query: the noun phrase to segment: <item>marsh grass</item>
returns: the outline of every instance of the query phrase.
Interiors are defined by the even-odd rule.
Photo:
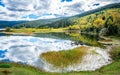
[[[116,46],[118,47],[113,47],[111,51],[110,50],[110,55],[113,60],[117,60],[120,59],[120,46]]]
[[[55,29],[51,28],[53,29],[49,28],[45,29],[35,28],[21,28],[19,29],[12,29],[12,33],[24,33],[28,34],[37,33],[43,33],[56,32],[63,32],[64,28],[59,28]]]
[[[64,50],[56,52],[57,51],[53,51],[41,54],[40,57],[41,57],[49,63],[56,67],[63,68],[63,67],[67,67],[67,66],[76,64],[81,62],[82,61],[82,57],[87,53],[88,47],[82,46],[71,50]]]

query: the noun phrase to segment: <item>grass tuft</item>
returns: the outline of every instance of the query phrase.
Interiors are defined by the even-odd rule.
[[[57,52],[54,51],[41,54],[40,57],[41,57],[45,60],[51,64],[52,64],[56,67],[63,68],[63,67],[67,67],[67,66],[76,64],[80,62],[81,62],[82,58],[86,53],[88,49],[88,47],[82,46],[83,47],[79,47],[71,50],[64,50]]]
[[[113,47],[111,51],[110,52],[111,57],[113,60],[117,60],[120,59],[120,46],[116,47]]]

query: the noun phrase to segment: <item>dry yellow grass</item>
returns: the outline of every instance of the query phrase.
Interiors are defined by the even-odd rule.
[[[51,28],[45,29],[33,28],[22,28],[20,29],[12,29],[12,32],[15,33],[24,33],[28,34],[37,33],[41,33],[54,32],[63,32],[64,30],[64,28],[59,28],[55,29]]]
[[[61,68],[66,67],[70,65],[73,65],[81,62],[82,61],[82,57],[87,53],[88,47],[83,46],[70,50],[65,50],[56,52],[56,51],[49,52],[41,54],[40,56],[45,60],[54,66],[57,67]]]

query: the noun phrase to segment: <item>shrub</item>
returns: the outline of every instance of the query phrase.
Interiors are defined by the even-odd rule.
[[[11,31],[10,27],[6,27],[6,32],[10,32]]]
[[[12,65],[6,64],[0,64],[0,68],[10,68],[11,66]]]

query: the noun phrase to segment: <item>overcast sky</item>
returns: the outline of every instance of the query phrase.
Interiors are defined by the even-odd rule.
[[[71,16],[82,13],[83,12],[93,9],[109,4],[113,3],[117,3],[120,2],[120,0],[0,0],[0,20],[33,20],[40,19],[53,18],[62,17]]]

